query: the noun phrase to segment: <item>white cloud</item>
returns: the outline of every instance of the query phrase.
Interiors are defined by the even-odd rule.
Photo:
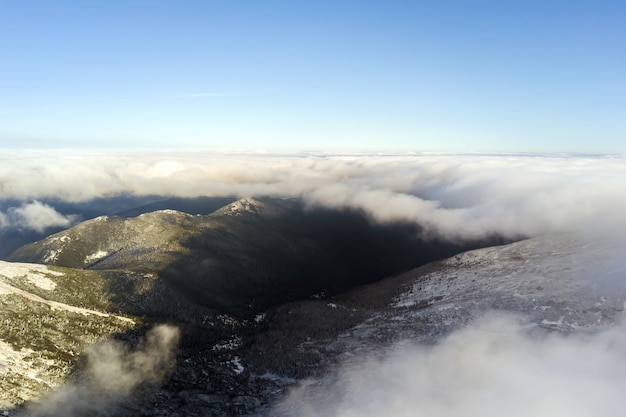
[[[4,213],[0,212],[0,230],[10,228],[17,228],[33,230],[39,232],[43,232],[50,227],[68,227],[79,219],[75,216],[65,216],[59,213],[52,207],[37,201],[33,201],[17,207],[11,207]]]
[[[516,318],[492,313],[460,330],[433,346],[415,345],[400,345],[384,355],[361,358],[345,364],[335,373],[311,385],[305,384],[294,390],[277,406],[276,413],[281,416],[322,417],[416,416],[443,417],[474,416],[479,417],[504,416],[517,417],[550,416],[586,417],[623,415],[626,366],[626,334],[622,326],[591,335],[532,334]]]
[[[626,220],[626,198],[620,190],[626,189],[626,157],[592,156],[454,155],[437,154],[397,155],[348,155],[196,153],[94,153],[28,152],[13,151],[4,153],[0,160],[0,198],[24,200],[55,198],[71,201],[81,201],[125,193],[144,195],[154,194],[186,197],[227,195],[250,196],[274,195],[302,197],[311,205],[364,210],[374,220],[384,222],[402,220],[421,224],[427,233],[452,238],[477,238],[496,233],[512,236],[537,234],[583,227],[588,229],[613,228]]]
[[[7,215],[0,211],[0,231],[8,227],[9,227],[9,221],[7,217]]]
[[[20,416],[24,417],[110,415],[112,410],[131,395],[140,384],[160,382],[175,366],[175,354],[180,336],[178,328],[167,325],[158,325],[149,331],[134,351],[121,342],[110,340],[91,346],[86,353],[86,363],[78,378],[62,386],[41,401],[30,405]]]

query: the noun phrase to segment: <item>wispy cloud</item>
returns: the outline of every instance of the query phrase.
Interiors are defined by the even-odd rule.
[[[576,334],[569,335],[549,334],[542,337],[532,337],[514,317],[500,314],[491,314],[454,333],[433,346],[416,345],[400,346],[383,356],[361,358],[342,366],[336,374],[314,384],[304,384],[291,392],[275,411],[278,416],[327,417],[359,416],[364,417],[387,415],[399,417],[420,415],[442,417],[475,416],[507,416],[522,417],[556,415],[581,417],[622,415],[624,403],[623,396],[626,385],[623,375],[626,371],[626,343],[623,326],[616,326],[594,335]]]
[[[0,211],[0,232],[4,229],[12,229],[14,228],[32,230],[42,233],[47,229],[51,227],[68,227],[76,223],[80,218],[74,215],[66,216],[59,213],[52,207],[37,201],[33,201],[16,207],[11,207],[5,212]]]
[[[131,350],[123,343],[111,340],[93,346],[85,353],[86,361],[85,367],[77,379],[62,386],[40,402],[31,404],[18,416],[23,417],[42,417],[62,415],[69,416],[100,415],[111,415],[117,405],[129,398],[136,388],[142,384],[158,382],[170,372],[175,364],[175,354],[179,339],[179,330],[173,326],[159,325],[150,330],[140,342],[135,350]]]

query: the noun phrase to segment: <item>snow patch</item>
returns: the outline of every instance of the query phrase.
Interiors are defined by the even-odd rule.
[[[102,317],[113,317],[119,320],[135,324],[134,320],[127,317],[117,315],[113,315],[99,311],[73,306],[64,303],[48,300],[37,295],[16,287],[6,280],[17,279],[25,279],[43,289],[52,290],[56,287],[55,283],[43,274],[58,276],[65,275],[62,273],[49,270],[44,265],[27,264],[23,264],[0,261],[0,294],[15,294],[23,297],[31,301],[41,303],[49,306],[55,310],[62,310],[85,315],[96,315]]]
[[[84,261],[85,264],[89,264],[93,262],[101,259],[107,256],[108,252],[100,250],[99,251],[93,254],[86,256],[86,257]]]
[[[233,371],[238,375],[239,375],[244,372],[245,369],[241,361],[240,357],[236,356],[230,361],[230,362],[233,367]]]
[[[225,325],[235,326],[239,325],[239,321],[233,317],[225,314],[221,314],[216,317]]]
[[[226,214],[235,216],[239,215],[243,213],[259,213],[262,203],[252,198],[245,198],[234,202],[229,205],[225,208]]]
[[[66,235],[61,235],[63,236],[58,236],[52,237],[48,240],[51,242],[59,242],[66,243],[70,241],[71,239],[70,237]]]
[[[48,244],[53,244],[61,241],[61,245],[56,249],[50,249],[43,260],[44,263],[51,263],[57,261],[59,256],[62,252],[65,246],[64,244],[71,241],[71,238],[67,235],[51,237],[48,240]]]
[[[62,251],[62,249],[57,249],[59,250],[50,250],[47,254],[43,261],[45,263],[50,263],[54,262],[58,260],[58,257]]]
[[[25,279],[30,283],[42,289],[49,291],[53,291],[56,287],[57,284],[45,275],[59,276],[63,276],[64,274],[60,272],[50,270],[46,266],[42,265],[6,262],[0,261],[0,277],[3,276],[10,279]]]
[[[45,382],[35,376],[30,368],[29,363],[24,359],[28,356],[33,353],[33,350],[27,349],[22,349],[19,351],[14,350],[12,346],[0,339],[0,375],[5,375],[11,373],[15,373],[28,376],[30,378],[38,381],[39,382]]]
[[[212,349],[214,351],[221,351],[232,350],[236,349],[240,346],[241,342],[240,338],[236,336],[228,340],[224,341],[223,341],[213,346]]]

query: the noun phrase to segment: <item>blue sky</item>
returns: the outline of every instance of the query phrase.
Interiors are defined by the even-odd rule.
[[[0,0],[0,147],[51,148],[149,148],[470,151],[530,151],[625,152],[626,143],[626,2],[620,1],[334,1],[56,1]]]

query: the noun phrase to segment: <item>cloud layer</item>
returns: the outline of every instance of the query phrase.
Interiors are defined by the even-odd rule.
[[[555,333],[531,336],[520,320],[512,316],[493,313],[459,330],[433,346],[403,344],[384,355],[361,358],[343,366],[334,374],[312,385],[302,385],[293,391],[275,408],[278,416],[325,417],[415,416],[444,417],[472,416],[481,417],[504,416],[517,417],[552,416],[585,417],[622,415],[624,408],[623,394],[626,387],[626,334],[622,325],[594,335],[575,334],[567,336]]]
[[[373,220],[381,222],[408,221],[420,224],[426,233],[451,238],[478,238],[496,233],[511,237],[582,228],[614,228],[615,223],[624,224],[626,219],[626,197],[620,191],[626,189],[626,159],[620,156],[419,154],[399,155],[228,154],[204,153],[88,153],[74,154],[13,151],[4,153],[0,161],[0,198],[21,200],[54,199],[75,202],[122,194],[192,197],[199,196],[262,196],[301,197],[313,205],[364,210]]]

